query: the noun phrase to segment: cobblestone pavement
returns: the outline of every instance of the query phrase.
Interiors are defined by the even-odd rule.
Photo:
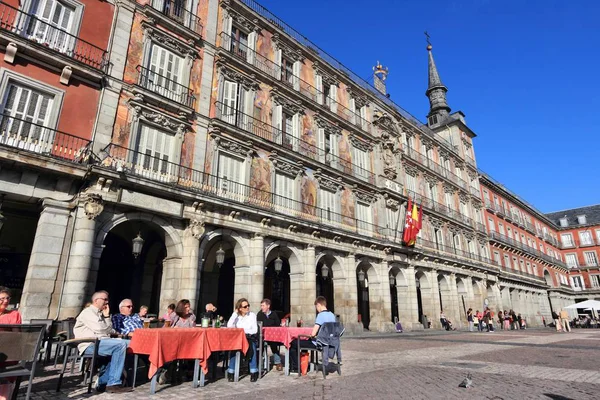
[[[512,332],[478,333],[461,332],[457,333],[401,334],[394,336],[371,336],[359,338],[344,338],[343,343],[344,361],[342,375],[329,375],[325,381],[320,374],[312,373],[304,377],[286,376],[273,370],[255,384],[245,377],[238,383],[230,383],[221,378],[203,388],[193,389],[190,382],[176,386],[160,386],[153,399],[211,398],[276,399],[359,399],[367,398],[392,399],[594,399],[600,398],[600,330],[577,330],[569,334],[558,333],[549,329]],[[56,370],[47,369],[37,375],[33,389],[33,399],[75,399],[89,397],[101,400],[122,399],[149,399],[149,383],[143,384],[127,395],[97,394],[87,395],[78,376],[65,378],[61,394],[54,391],[57,377]],[[469,389],[457,387],[467,373],[472,373],[474,387]]]

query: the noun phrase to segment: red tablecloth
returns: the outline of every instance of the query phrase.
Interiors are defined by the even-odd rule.
[[[289,348],[292,341],[300,335],[311,335],[312,333],[313,327],[263,327],[263,340],[266,341],[283,343],[286,348]]]
[[[206,334],[205,330],[193,328],[159,328],[155,329],[138,329],[134,331],[129,346],[130,351],[136,354],[140,354],[149,355],[149,360],[151,364],[149,370],[149,379],[153,376],[160,367],[169,362],[179,359],[199,359],[203,360],[208,357],[206,355],[207,347]]]
[[[207,361],[212,352],[218,351],[241,350],[245,355],[249,346],[243,329],[231,328],[159,328],[157,329],[138,329],[134,331],[129,347],[130,351],[136,354],[144,354],[149,355],[150,366],[149,371],[149,379],[153,376],[160,367],[169,362],[180,359],[199,359],[203,370],[206,374],[208,370]]]

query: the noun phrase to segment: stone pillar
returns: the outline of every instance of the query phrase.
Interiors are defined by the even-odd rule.
[[[344,259],[344,263],[343,268],[347,278],[344,287],[340,287],[339,291],[336,285],[335,288],[336,294],[340,292],[340,297],[336,297],[336,310],[342,303],[344,306],[344,314],[341,314],[341,320],[348,331],[354,333],[359,333],[363,332],[363,328],[362,323],[358,323],[358,304],[357,293],[358,283],[356,274],[355,255],[353,254],[348,254]]]
[[[298,277],[299,281],[299,286],[304,288],[301,292],[295,293],[295,297],[292,301],[292,304],[299,304],[299,311],[305,325],[313,325],[315,320],[316,314],[314,303],[316,296],[316,277],[315,273],[316,267],[316,257],[315,246],[308,244],[304,250],[304,263],[303,274]]]
[[[265,261],[265,255],[264,236],[261,234],[255,234],[253,238],[250,241],[250,263],[248,281],[249,286],[248,291],[248,299],[251,305],[256,309],[257,309],[264,296],[264,283]]]
[[[168,257],[163,260],[163,272],[161,285],[160,306],[160,310],[166,309],[169,304],[175,303],[175,305],[180,298],[179,291],[182,273],[181,275],[182,257]]]
[[[468,326],[466,319],[466,315],[464,310],[462,301],[458,293],[458,290],[456,282],[456,277],[455,273],[451,273],[449,277],[450,287],[450,292],[449,296],[451,300],[452,308],[451,307],[452,313],[447,315],[451,320],[453,322],[454,326],[458,328],[464,326]]]
[[[427,314],[428,320],[432,322],[432,328],[441,328],[440,317],[440,310],[441,308],[440,303],[439,290],[438,275],[438,271],[434,269],[429,272],[431,283],[431,293],[429,313]]]
[[[181,270],[181,279],[179,291],[179,297],[190,300],[192,307],[196,307],[199,299],[199,248],[200,240],[205,231],[204,222],[192,218],[183,235],[183,252]],[[204,311],[202,310],[195,310],[196,313]]]
[[[493,297],[493,303],[490,299],[490,301],[494,306],[494,311],[496,315],[498,313],[498,311],[503,310],[502,304],[502,300],[499,287],[497,283],[496,283],[491,286]]]
[[[49,315],[49,308],[54,290],[61,258],[70,212],[68,203],[51,200],[44,200],[43,206],[37,226],[36,233],[32,249],[24,286],[20,309],[24,322],[33,319],[45,319],[55,317]]]
[[[231,300],[233,305],[240,298],[248,298],[249,294],[248,289],[249,289],[250,275],[250,266],[246,265],[240,266],[236,265],[234,268],[235,279],[234,286],[234,298]],[[256,304],[251,304],[252,308],[256,307]]]
[[[69,261],[67,266],[65,284],[60,309],[59,318],[77,317],[86,302],[90,301],[96,285],[97,271],[93,264],[94,246],[96,231],[96,219],[104,209],[103,201],[101,195],[91,194],[84,197],[78,206],[76,213],[75,228],[70,251]]]
[[[422,330],[423,326],[419,320],[418,311],[418,304],[416,287],[414,266],[408,264],[404,270],[406,281],[406,285],[401,292],[400,289],[398,294],[399,314],[399,318],[403,326],[403,328],[411,330]]]

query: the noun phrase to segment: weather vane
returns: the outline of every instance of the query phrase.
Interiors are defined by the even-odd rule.
[[[432,49],[432,46],[430,40],[430,36],[428,32],[426,30],[424,33],[426,37],[427,45],[427,49],[430,50]]]

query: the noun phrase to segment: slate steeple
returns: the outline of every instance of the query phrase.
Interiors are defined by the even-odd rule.
[[[447,103],[446,97],[447,87],[442,83],[432,54],[432,46],[428,43],[427,49],[428,51],[428,87],[426,91],[426,95],[429,99],[430,103],[430,110],[427,116],[429,126],[436,125],[440,123],[448,117],[451,110]]]

